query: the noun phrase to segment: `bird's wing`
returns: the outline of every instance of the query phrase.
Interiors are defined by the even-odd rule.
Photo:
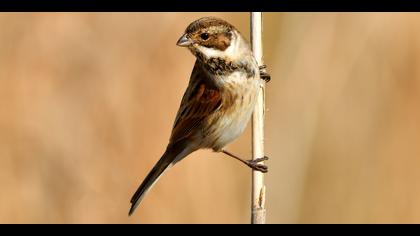
[[[196,61],[190,80],[189,85],[184,95],[174,123],[170,141],[172,143],[188,138],[201,123],[203,119],[207,117],[219,108],[221,104],[221,97],[220,90],[215,86],[213,81],[203,69],[200,62]]]
[[[219,107],[221,103],[221,98],[220,93],[208,75],[203,70],[200,63],[196,61],[190,80],[189,85],[183,97],[174,125],[169,145],[166,151],[158,162],[149,173],[135,193],[131,200],[132,205],[130,209],[129,215],[131,215],[140,203],[146,194],[166,170],[186,156],[194,150],[188,148],[189,142],[188,137],[190,137],[193,132],[199,128],[202,121],[205,118]]]

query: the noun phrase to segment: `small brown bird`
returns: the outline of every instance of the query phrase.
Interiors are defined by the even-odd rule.
[[[133,196],[131,200],[132,205],[128,215],[131,215],[146,194],[164,172],[191,153],[199,149],[212,149],[216,152],[222,152],[244,163],[253,169],[263,172],[267,172],[267,166],[257,163],[269,159],[265,157],[255,160],[244,160],[226,151],[223,147],[238,137],[245,129],[253,111],[260,88],[264,80],[268,81],[270,77],[264,72],[265,67],[259,68],[248,42],[235,27],[223,20],[212,17],[204,17],[193,22],[188,26],[182,37],[178,40],[177,45],[188,48],[197,59],[194,66],[187,89],[182,99],[181,104],[174,123],[172,133],[166,151],[147,176]]]

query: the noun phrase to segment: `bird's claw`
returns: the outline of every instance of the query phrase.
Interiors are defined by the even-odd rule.
[[[260,78],[264,80],[267,84],[271,79],[271,76],[270,75],[266,70],[267,66],[266,65],[262,65],[259,67],[260,77]]]
[[[267,156],[264,156],[264,157],[251,160],[248,160],[248,163],[252,163],[257,164],[260,162],[261,162],[265,161],[269,159]]]
[[[248,163],[248,166],[254,170],[259,171],[263,173],[267,173],[268,172],[268,168],[267,166],[262,164]]]
[[[266,165],[260,164],[258,163],[269,159],[267,156],[262,157],[264,158],[260,158],[253,160],[249,160],[247,161],[247,165],[254,170],[259,171],[263,173],[267,173],[268,171],[268,167]]]

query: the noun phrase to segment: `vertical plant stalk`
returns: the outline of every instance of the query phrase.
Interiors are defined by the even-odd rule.
[[[265,94],[265,84],[263,84],[260,91],[252,118],[252,141],[253,159],[256,159],[264,157],[264,123],[265,101],[264,102]],[[261,172],[253,170],[252,175],[252,213],[251,224],[265,224],[266,220],[265,195],[264,174]],[[263,65],[262,54],[263,56],[262,43],[262,12],[251,12],[251,39],[252,49],[259,66]]]

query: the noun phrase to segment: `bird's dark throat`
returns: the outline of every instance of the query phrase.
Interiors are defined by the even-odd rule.
[[[208,58],[203,55],[200,53],[194,53],[197,58],[201,61],[205,69],[211,73],[217,76],[227,76],[233,73],[234,72],[242,72],[246,73],[247,77],[248,78],[255,77],[256,72],[255,71],[252,66],[247,63],[236,62],[228,61],[222,58]]]

